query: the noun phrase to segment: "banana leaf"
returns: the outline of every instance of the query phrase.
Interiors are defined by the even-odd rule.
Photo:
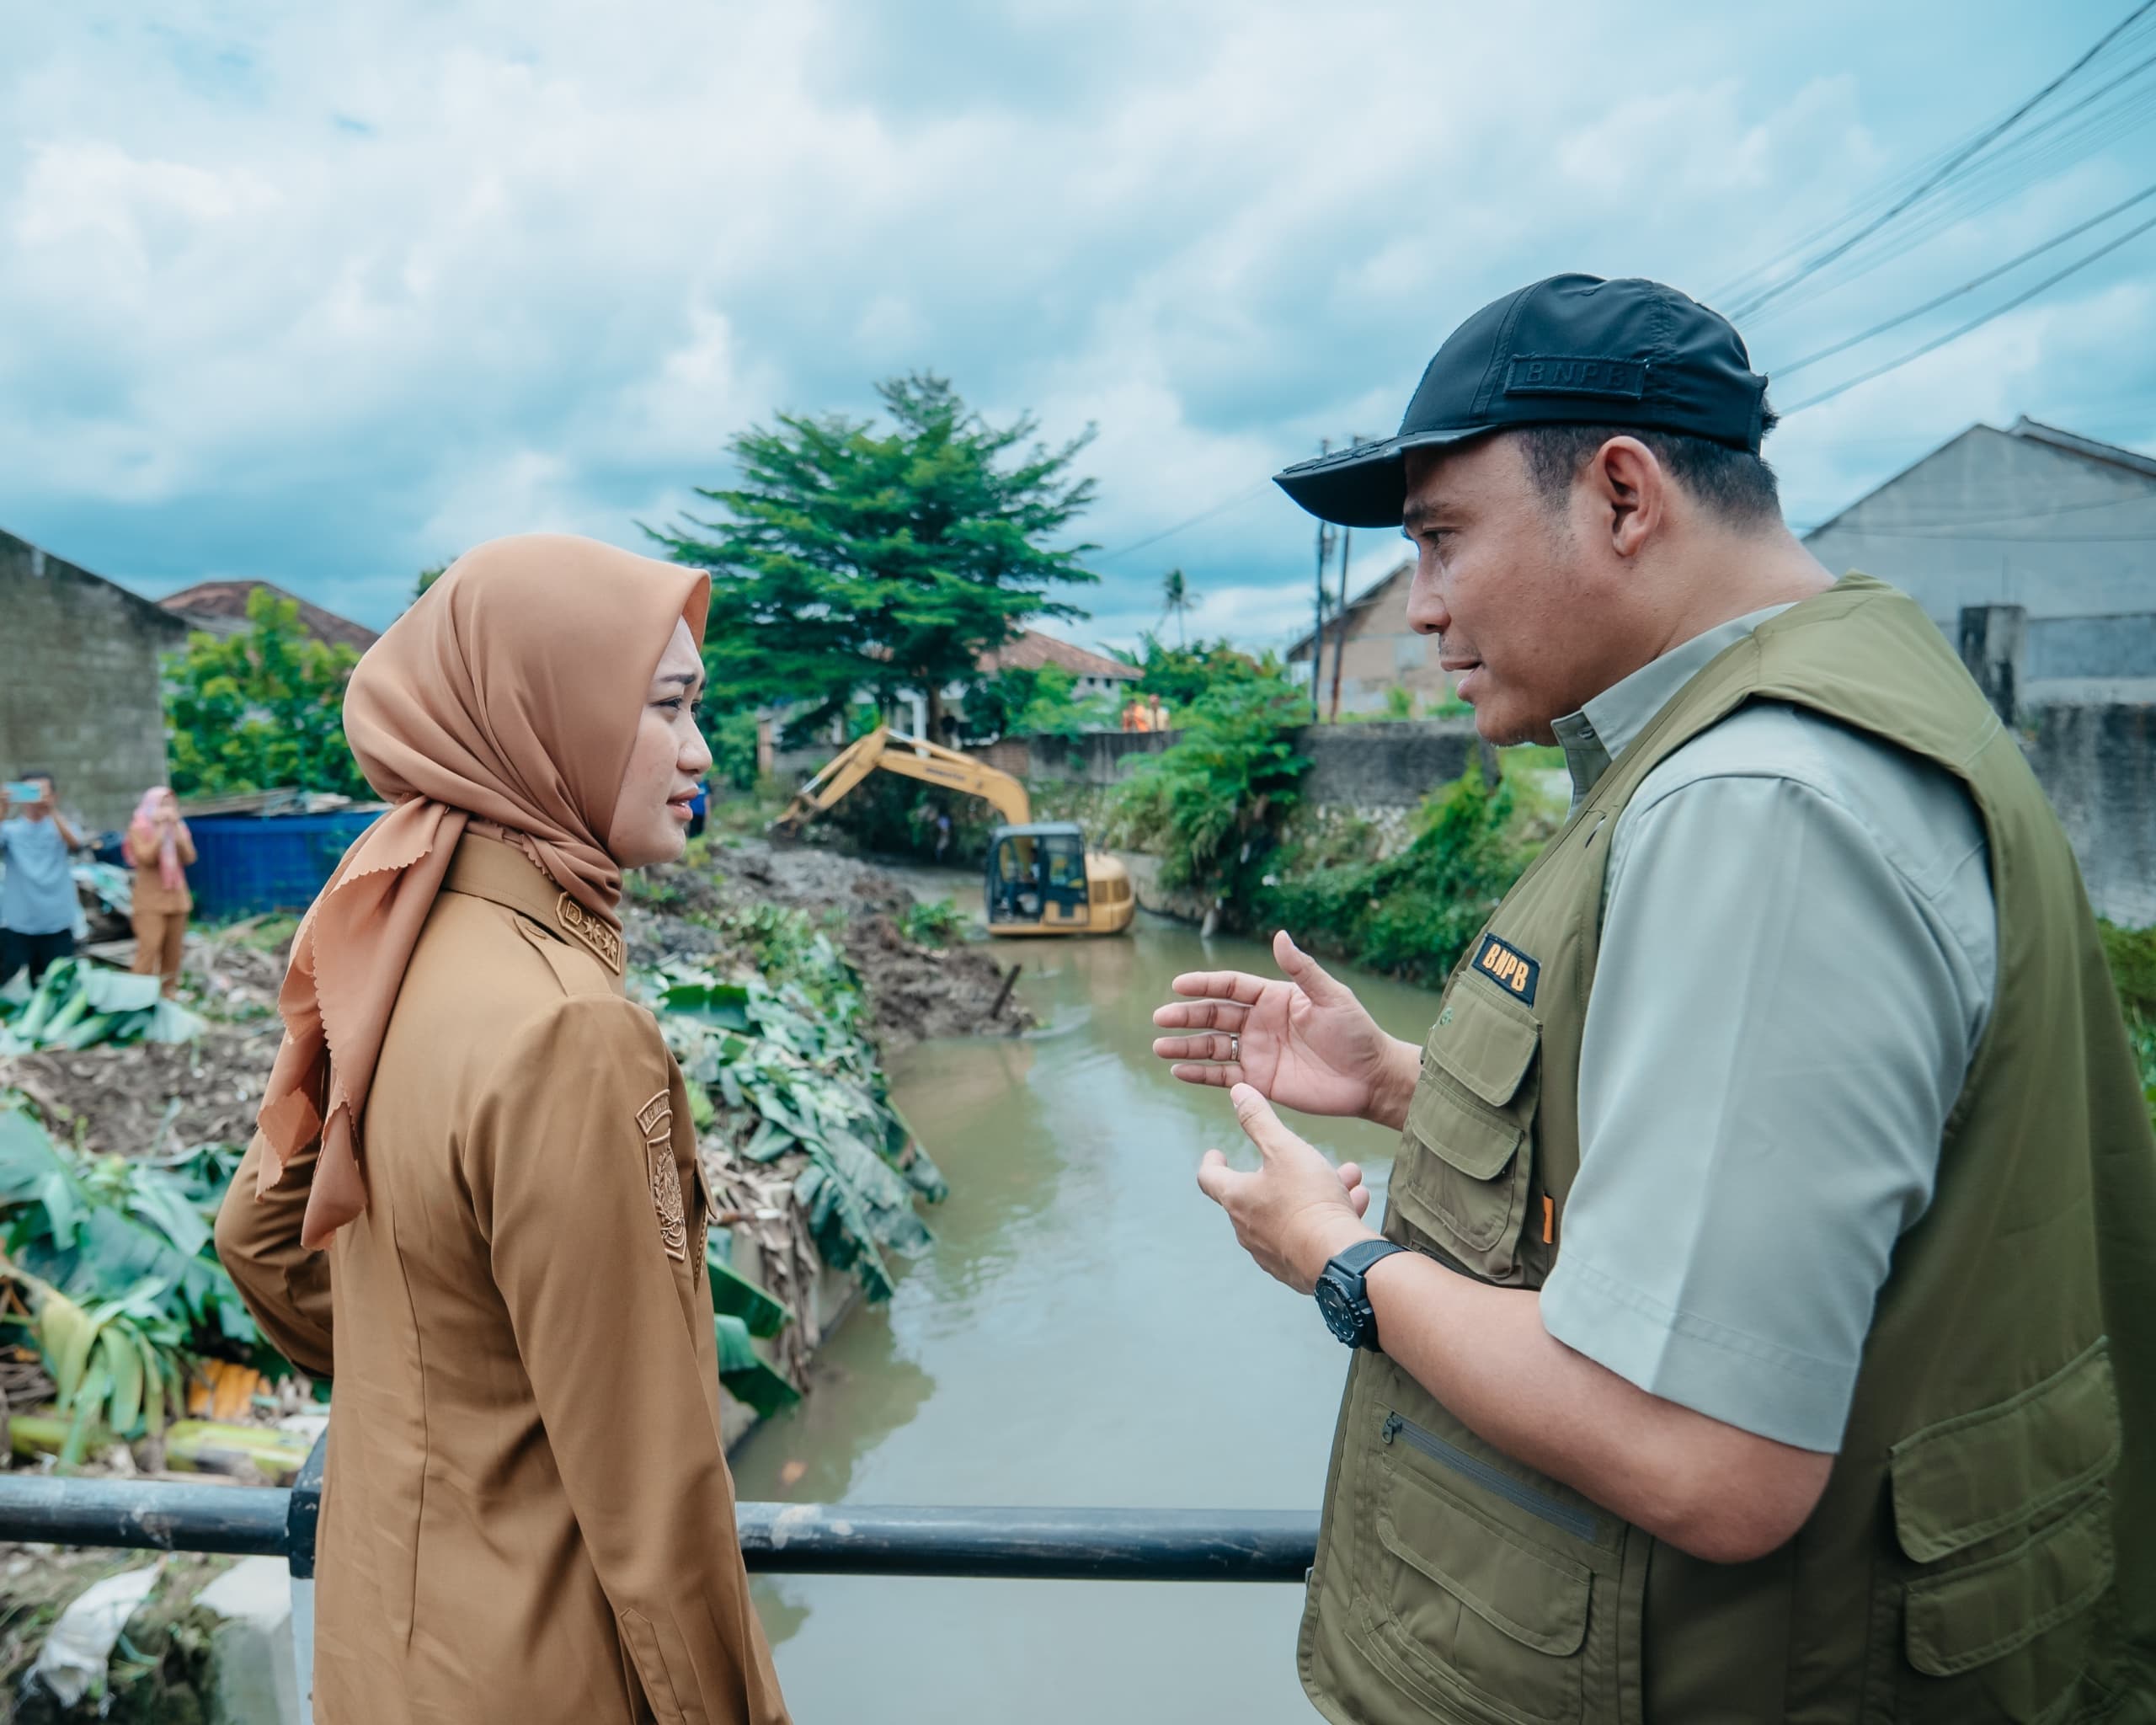
[[[91,1195],[72,1164],[40,1126],[21,1108],[0,1108],[0,1240],[19,1268],[81,1300],[109,1298],[153,1281],[170,1290],[166,1297],[200,1339],[249,1352],[261,1346],[259,1332],[223,1267],[212,1258],[182,1249],[160,1226]],[[205,1232],[189,1236],[206,1242]]]
[[[725,1238],[725,1230],[713,1228],[707,1234],[706,1256],[712,1304],[715,1314],[739,1319],[753,1336],[769,1338],[777,1334],[793,1315],[782,1301],[734,1268],[722,1247],[713,1243]]]
[[[50,966],[26,1006],[10,1027],[15,1037],[34,1044],[44,1033],[50,1021],[77,996],[77,960],[62,959]]]
[[[714,1317],[722,1386],[731,1394],[761,1416],[769,1417],[800,1400],[800,1391],[754,1349],[746,1325],[738,1317],[722,1314]]]
[[[83,966],[80,974],[82,989],[93,1012],[109,1014],[152,1011],[158,1002],[162,985],[159,977],[114,970],[100,965]]]
[[[660,1010],[699,1023],[735,1030],[748,1029],[750,1021],[747,1006],[751,991],[743,985],[699,980],[675,982],[661,991]]]

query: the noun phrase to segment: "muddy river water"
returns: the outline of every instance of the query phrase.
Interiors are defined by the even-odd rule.
[[[1312,1305],[1259,1274],[1193,1178],[1201,1153],[1217,1144],[1244,1167],[1254,1163],[1221,1092],[1177,1085],[1150,1053],[1150,1012],[1179,970],[1271,967],[1264,948],[1143,917],[1134,938],[997,943],[1044,1028],[1026,1041],[929,1044],[906,1055],[893,1075],[899,1102],[950,1178],[951,1197],[930,1214],[937,1245],[905,1272],[888,1307],[856,1310],[825,1348],[813,1397],[752,1435],[735,1460],[739,1493],[750,1499],[894,1504],[1112,1505],[1315,1509],[1347,1360]],[[1037,1725],[1310,1722],[1293,1660],[1302,1590],[1294,1586],[783,1577],[760,1580],[756,1596],[795,1717],[806,1722],[1037,1722]],[[1380,1194],[1394,1135],[1362,1124],[1289,1118],[1333,1155],[1364,1161]],[[1419,1041],[1435,1009],[1430,995],[1344,972],[1387,1028]]]

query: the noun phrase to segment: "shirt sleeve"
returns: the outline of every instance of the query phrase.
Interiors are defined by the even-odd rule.
[[[680,1151],[693,1157],[693,1130],[678,1074],[648,1012],[611,993],[564,998],[511,1051],[495,1092],[478,1109],[464,1151],[468,1188],[560,1477],[629,1655],[660,1717],[764,1722],[785,1719],[767,1647],[752,1608],[736,1530],[734,1495],[720,1429],[716,1348],[693,1180],[680,1182]]]
[[[1981,837],[1947,884],[1913,882],[1865,822],[1822,789],[1786,777],[1732,775],[1687,781],[1630,816],[1612,871],[1580,1066],[1581,1168],[1562,1213],[1557,1261],[1541,1293],[1541,1317],[1553,1337],[1650,1392],[1754,1434],[1817,1452],[1838,1450],[1875,1302],[1897,1239],[1929,1204],[1944,1124],[1961,1087],[1982,1014],[1972,1019],[1969,964],[1935,902],[1941,890],[1977,891],[1992,915]]]
[[[243,1156],[219,1210],[215,1230],[217,1253],[249,1311],[273,1347],[304,1372],[325,1380],[333,1376],[332,1298],[328,1254],[307,1249],[301,1242],[301,1229],[318,1144],[293,1157],[279,1184],[258,1198],[255,1192],[264,1151],[259,1133]]]

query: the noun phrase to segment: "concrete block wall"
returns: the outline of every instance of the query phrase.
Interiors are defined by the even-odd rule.
[[[2156,685],[2149,685],[2144,699],[2033,705],[2024,722],[2032,733],[2024,750],[2072,842],[2092,903],[2099,915],[2125,927],[2156,926]]]
[[[1476,738],[1470,721],[1451,719],[1299,726],[1292,734],[1294,748],[1313,762],[1302,793],[1319,805],[1366,810],[1414,807],[1433,790],[1456,779],[1476,757]],[[1095,733],[1072,738],[1038,737],[1027,740],[1025,762],[1018,765],[1009,742],[995,745],[1005,752],[992,763],[1033,780],[1059,780],[1106,787],[1119,782],[1144,758],[1175,745],[1180,732],[1159,733]]]
[[[51,770],[61,781],[61,804],[99,830],[123,825],[146,788],[165,780],[167,768],[160,683],[160,655],[184,645],[185,626],[139,595],[10,535],[0,531],[0,772],[10,777],[39,768]]]

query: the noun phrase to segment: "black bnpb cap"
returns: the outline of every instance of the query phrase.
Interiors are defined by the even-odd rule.
[[[1276,482],[1299,506],[1321,518],[1353,527],[1397,526],[1402,519],[1405,451],[1457,443],[1499,430],[1550,424],[1610,425],[1698,437],[1758,453],[1767,380],[1752,371],[1743,340],[1728,321],[1673,288],[1652,281],[1569,274],[1538,281],[1483,307],[1454,332],[1429,363],[1395,437],[1303,462],[1277,474]]]

